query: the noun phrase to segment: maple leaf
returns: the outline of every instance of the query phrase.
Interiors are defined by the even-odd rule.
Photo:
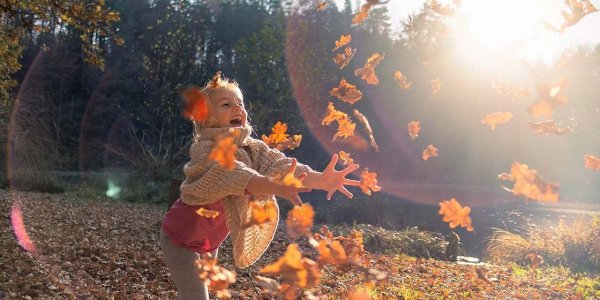
[[[368,119],[361,112],[356,109],[353,109],[353,114],[359,121],[367,133],[367,134],[369,138],[371,147],[377,152],[379,152],[379,147],[375,140],[372,128],[371,127]]]
[[[592,170],[596,172],[599,172],[600,170],[600,159],[597,157],[593,155],[589,154],[585,154],[584,157],[584,167]]]
[[[408,123],[408,129],[409,135],[411,139],[415,139],[419,134],[421,129],[419,121],[412,121]]]
[[[449,200],[445,200],[439,203],[440,209],[438,213],[443,216],[443,221],[449,223],[450,228],[454,229],[459,226],[466,228],[467,231],[473,231],[472,221],[469,215],[471,211],[471,208],[467,206],[463,207],[456,199],[452,198]]]
[[[334,121],[339,121],[337,120],[348,118],[348,115],[345,113],[340,111],[335,108],[332,102],[329,102],[328,105],[326,115],[323,119],[322,121],[322,125],[328,125]]]
[[[281,276],[283,282],[284,282],[304,288],[318,285],[322,276],[322,272],[317,263],[307,258],[303,258],[296,243],[293,243],[288,246],[286,253],[275,262],[262,268],[258,273],[265,275],[270,275]]]
[[[317,251],[319,255],[317,261],[320,265],[339,264],[343,264],[347,262],[348,258],[342,245],[339,241],[335,241],[329,242],[325,240],[321,240],[318,244]]]
[[[536,134],[547,134],[545,135],[552,134],[563,135],[568,133],[572,130],[568,127],[563,128],[559,128],[554,120],[547,120],[549,121],[533,122],[527,122],[530,126],[530,127],[534,132]]]
[[[344,46],[348,44],[352,39],[350,34],[346,35],[341,35],[339,40],[337,41],[335,41],[335,46],[332,51],[333,52]]]
[[[339,69],[343,69],[350,61],[353,57],[356,52],[356,49],[349,46],[348,47],[347,46],[342,54],[338,53],[333,59],[333,60],[339,67]]]
[[[250,221],[242,226],[244,228],[248,228],[251,226],[256,225],[260,226],[267,222],[272,222],[276,220],[278,210],[275,202],[271,201],[262,202],[256,201],[250,201],[249,208],[251,211]]]
[[[369,172],[367,167],[366,169],[361,172],[360,189],[361,187],[362,192],[368,195],[371,195],[371,191],[376,192],[380,192],[381,188],[378,184],[377,178],[377,174],[373,172]]]
[[[434,95],[438,94],[441,89],[441,83],[440,79],[434,79],[430,81],[431,86],[432,90],[432,94]]]
[[[337,131],[334,136],[333,138],[334,142],[337,137],[341,137],[346,138],[352,136],[355,132],[356,124],[352,122],[350,118],[347,117],[342,119],[338,120],[338,126]]]
[[[183,98],[184,104],[183,117],[189,120],[196,122],[201,122],[207,118],[209,111],[208,101],[206,96],[202,93],[200,89],[196,87],[191,87],[184,89],[181,93],[181,97]]]
[[[238,148],[234,141],[234,136],[225,136],[217,139],[216,143],[213,146],[209,154],[208,159],[215,161],[227,169],[232,170],[235,168],[235,154]]]
[[[202,208],[197,209],[196,212],[199,216],[202,216],[208,218],[215,218],[221,214],[217,211],[207,209],[200,207]]]
[[[494,130],[498,124],[501,124],[509,122],[513,117],[512,113],[508,112],[497,112],[495,113],[487,114],[481,121],[481,123],[490,126],[491,129]]]
[[[356,86],[348,83],[345,79],[341,79],[338,87],[332,88],[329,93],[331,95],[336,97],[343,101],[352,105],[353,104],[362,98],[363,94],[360,90],[356,89]]]
[[[338,155],[344,166],[347,166],[354,163],[354,161],[351,157],[350,154],[344,151],[339,151]]]
[[[288,213],[286,221],[287,228],[286,226],[288,236],[293,239],[302,236],[312,236],[311,231],[313,224],[314,215],[314,211],[311,205],[307,203],[304,203],[300,206],[294,206]]]
[[[439,149],[434,146],[430,144],[427,147],[422,153],[422,159],[426,161],[431,158],[433,157],[437,157],[439,155],[438,152]]]
[[[302,139],[302,135],[293,135],[291,139],[286,132],[288,127],[286,123],[281,123],[279,120],[272,128],[272,133],[268,136],[262,135],[261,139],[270,147],[281,151],[288,150],[292,150],[296,148],[300,145]]]
[[[562,11],[561,13],[564,19],[564,21],[560,29],[563,32],[566,27],[571,26],[579,22],[582,18],[591,13],[598,11],[598,9],[588,0],[565,0],[565,3],[568,7],[568,11]]]
[[[230,298],[231,296],[227,288],[236,281],[236,277],[235,273],[217,265],[217,259],[208,254],[196,261],[196,265],[199,271],[198,276],[208,286],[209,290],[215,292],[218,297]]]
[[[531,169],[525,164],[521,164],[517,162],[512,163],[510,177],[505,173],[499,174],[499,179],[508,180],[515,182],[512,190],[505,187],[507,191],[511,192],[516,196],[521,195],[533,200],[544,202],[553,203],[559,201],[559,193],[558,195],[559,186],[555,184],[545,182],[541,176],[539,175],[537,170]]]
[[[400,71],[396,71],[394,75],[394,79],[398,82],[399,85],[402,90],[410,90],[412,85],[412,80],[411,82],[407,82],[407,80],[406,76],[401,73]]]
[[[551,117],[554,111],[557,106],[566,104],[568,100],[564,93],[567,82],[567,79],[561,78],[557,83],[551,86],[546,84],[537,86],[539,96],[538,101],[528,107],[528,110],[534,118]]]
[[[375,85],[379,83],[379,80],[375,72],[375,68],[384,58],[384,54],[374,53],[368,59],[363,68],[356,69],[354,73],[357,76],[361,76],[361,79],[365,80],[369,84]]]

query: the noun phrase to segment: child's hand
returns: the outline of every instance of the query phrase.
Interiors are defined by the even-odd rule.
[[[302,203],[300,196],[298,194],[302,192],[310,192],[311,190],[310,188],[302,187],[296,187],[292,185],[287,185],[282,183],[278,183],[276,195],[281,197],[289,201],[294,205],[301,205]],[[286,174],[290,173],[294,175],[297,164],[297,161],[294,157],[290,168]],[[307,175],[307,173],[303,173],[296,177],[296,178],[302,181]]]
[[[359,186],[360,182],[355,180],[347,179],[346,178],[347,175],[359,168],[359,164],[352,164],[340,171],[334,170],[338,160],[338,154],[333,154],[332,158],[325,170],[321,173],[320,184],[322,189],[327,191],[327,200],[330,200],[333,194],[338,190],[349,198],[353,197],[352,193],[346,189],[345,185],[355,186]]]

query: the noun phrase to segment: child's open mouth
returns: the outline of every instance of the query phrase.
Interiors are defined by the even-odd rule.
[[[231,120],[230,119],[230,124],[236,126],[242,126],[242,119],[240,118],[235,118]]]

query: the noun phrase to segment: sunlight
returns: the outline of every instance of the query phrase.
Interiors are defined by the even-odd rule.
[[[108,184],[108,188],[106,192],[106,196],[113,198],[117,197],[121,191],[121,187],[117,186],[113,181],[110,180],[106,183]]]

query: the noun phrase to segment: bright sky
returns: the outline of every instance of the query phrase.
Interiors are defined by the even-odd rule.
[[[539,60],[548,63],[555,59],[566,48],[581,44],[589,44],[596,45],[600,43],[600,11],[588,15],[575,25],[569,27],[561,34],[549,31],[542,27],[540,20],[546,20],[558,28],[562,21],[561,11],[568,9],[563,0],[463,0],[461,11],[468,21],[467,33],[463,38],[472,42],[476,41],[479,46],[496,47],[519,41],[526,41],[523,46],[522,53],[531,60]],[[390,0],[387,4],[393,26],[398,25],[402,21],[406,21],[409,14],[416,13],[422,8],[425,0]],[[596,8],[600,8],[600,0],[592,0],[591,2]],[[343,7],[343,0],[335,0],[339,7]],[[447,4],[452,0],[438,0],[442,4]],[[470,49],[473,50],[473,45],[469,45]]]

